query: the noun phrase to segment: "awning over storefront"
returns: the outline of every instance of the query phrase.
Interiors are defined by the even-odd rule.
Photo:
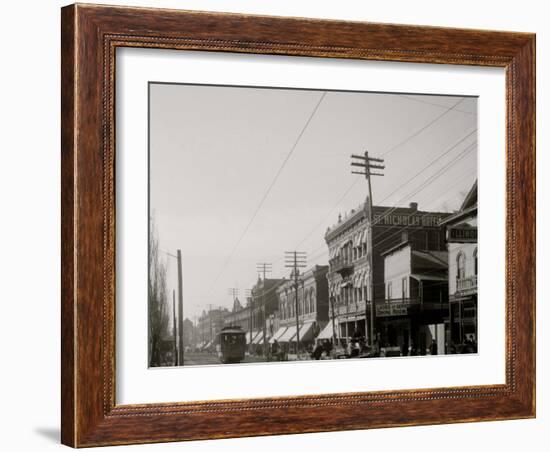
[[[351,314],[353,315],[342,316],[338,317],[338,323],[341,324],[352,322],[364,322],[365,320],[365,315],[363,314],[356,315]]]
[[[450,295],[449,300],[450,302],[469,301],[475,300],[477,298],[477,294],[467,295],[453,294],[455,295]]]
[[[302,342],[313,341],[314,337],[314,322],[312,321],[310,322],[306,322],[300,326],[299,334],[300,342]],[[293,339],[296,340],[296,338]]]
[[[252,344],[254,345],[259,344],[262,339],[264,338],[264,334],[262,330],[258,330],[252,339]]]
[[[253,330],[252,333],[252,339],[250,342],[250,334],[248,334],[248,336],[247,343],[254,344],[258,337],[259,336],[260,336],[261,331],[255,330]]]
[[[253,345],[257,345],[263,343],[263,331],[259,331],[259,332],[255,338],[254,338],[252,343]]]
[[[296,334],[296,326],[292,326],[288,328],[278,340],[280,342],[291,342],[294,337]]]
[[[323,339],[329,339],[333,337],[333,331],[332,322],[329,322],[323,329],[317,337],[316,340]]]
[[[428,281],[446,281],[449,279],[445,276],[443,276],[431,274],[411,274],[411,277],[419,281],[425,280]]]
[[[279,341],[279,338],[286,332],[287,328],[285,327],[280,327],[272,337],[270,338],[269,343],[273,344],[275,340]]]

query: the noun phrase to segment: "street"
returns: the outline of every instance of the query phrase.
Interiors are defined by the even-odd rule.
[[[221,364],[217,354],[203,353],[191,353],[189,352],[184,354],[184,365],[210,365]],[[251,356],[247,355],[241,363],[246,363],[265,362],[264,358],[260,356]]]

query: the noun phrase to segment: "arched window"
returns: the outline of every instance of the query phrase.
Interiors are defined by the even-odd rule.
[[[474,260],[474,273],[477,277],[478,271],[478,251],[477,246],[474,250],[473,254]]]
[[[461,280],[465,278],[465,256],[463,252],[459,252],[456,259],[457,259],[457,279]]]

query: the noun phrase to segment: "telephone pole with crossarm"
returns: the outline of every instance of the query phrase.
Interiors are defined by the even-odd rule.
[[[369,332],[371,347],[374,346],[375,334],[374,336],[375,313],[374,290],[373,265],[373,231],[372,227],[373,221],[373,202],[371,176],[384,176],[381,172],[385,168],[383,159],[370,157],[368,151],[365,151],[364,155],[351,155],[352,160],[351,167],[359,167],[361,171],[352,171],[352,174],[364,175],[368,185],[368,191],[367,202],[364,204],[367,209],[367,216],[369,232],[368,237],[369,277],[369,285],[368,296],[365,301],[365,338],[367,335],[367,325],[370,323]],[[370,301],[370,314],[369,311],[369,303],[367,303],[367,299]],[[370,322],[367,319],[369,317]]]
[[[295,307],[296,329],[296,349],[297,361],[299,358],[300,337],[299,316],[299,308],[298,293],[300,268],[306,267],[306,252],[298,251],[285,251],[285,267],[291,268],[291,279],[294,279],[295,299]]]

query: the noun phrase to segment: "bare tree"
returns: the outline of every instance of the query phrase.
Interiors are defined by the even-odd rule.
[[[167,291],[167,268],[165,259],[162,259],[160,254],[157,231],[152,217],[150,221],[149,246],[149,255],[148,302],[148,331],[149,353],[149,367],[156,367],[161,365],[161,358],[162,338],[167,335],[169,323],[169,313]]]

